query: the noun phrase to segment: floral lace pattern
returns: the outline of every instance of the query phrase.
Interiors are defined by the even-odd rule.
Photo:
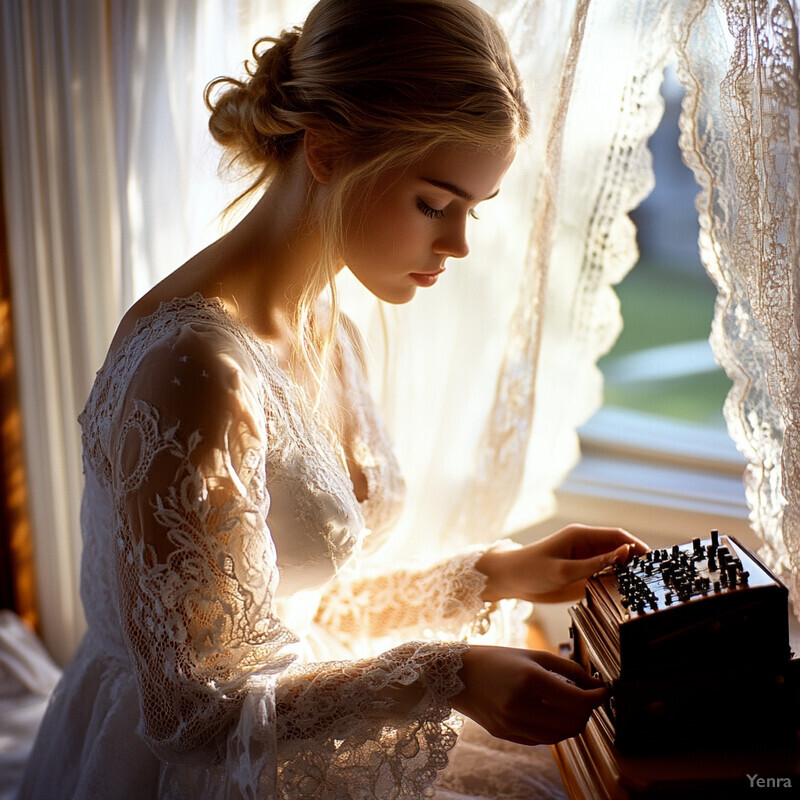
[[[466,644],[442,646],[438,643],[409,642],[369,661],[327,664],[323,680],[316,675],[317,665],[291,667],[282,681],[277,700],[280,771],[286,797],[298,800],[333,797],[416,798],[432,795],[431,787],[437,775],[447,764],[446,752],[455,746],[459,721],[453,716],[447,700],[463,688],[457,674]],[[317,744],[313,749],[307,745],[310,738]]]
[[[244,796],[413,798],[429,795],[438,770],[445,766],[458,729],[447,699],[459,692],[462,642],[410,642],[365,660],[295,664],[282,648],[297,639],[273,612],[273,602],[284,580],[319,586],[329,582],[359,551],[368,523],[380,531],[395,518],[402,481],[357,368],[356,353],[343,345],[345,375],[362,406],[357,416],[358,447],[369,488],[369,504],[356,501],[350,479],[326,433],[307,423],[292,396],[292,387],[266,347],[225,312],[220,303],[196,296],[162,305],[153,316],[142,321],[101,371],[82,418],[89,484],[107,500],[115,534],[110,541],[101,524],[88,526],[87,545],[102,554],[112,547],[118,582],[107,590],[119,604],[121,639],[132,663],[141,711],[139,733],[163,762],[160,783],[165,796],[222,797],[221,785],[235,785]],[[479,612],[483,578],[474,568],[478,553],[442,566],[433,617],[443,615],[443,626]],[[410,580],[408,613],[397,615],[398,597],[379,582],[375,590],[358,587],[386,605],[384,625],[408,625],[421,619],[422,598]],[[100,633],[113,627],[105,608],[87,608],[91,628]],[[102,586],[107,558],[99,557],[95,576],[92,561],[85,563],[84,582]],[[336,579],[325,596],[331,598],[347,583]]]
[[[345,572],[334,580],[331,591],[321,601],[317,616],[319,622],[335,631],[347,642],[362,636],[371,639],[412,631],[429,630],[439,635],[446,633],[459,639],[472,632],[480,633],[487,623],[489,605],[480,600],[487,578],[474,567],[486,548],[456,555],[431,567],[378,572],[352,577]],[[504,541],[498,544],[506,546],[511,542]]]
[[[800,415],[797,326],[798,221],[796,202],[800,168],[797,5],[779,0],[759,2],[694,0],[686,3],[690,12],[677,18],[677,46],[681,81],[688,90],[681,121],[681,149],[702,190],[698,199],[702,261],[719,290],[711,339],[714,354],[734,383],[724,406],[729,431],[746,458],[745,486],[753,527],[764,542],[760,554],[789,587],[796,611],[800,612],[800,523],[797,420]]]

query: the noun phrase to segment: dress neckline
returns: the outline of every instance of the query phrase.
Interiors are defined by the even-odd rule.
[[[105,446],[111,423],[128,379],[149,346],[174,325],[204,322],[219,326],[234,336],[289,394],[303,391],[282,367],[272,345],[258,336],[250,326],[230,312],[219,297],[209,297],[198,291],[191,294],[161,301],[153,311],[138,318],[131,329],[116,347],[109,349],[104,362],[98,370],[86,403],[78,417],[83,433],[84,451],[97,473],[107,481],[111,481],[111,465]],[[359,424],[351,454],[366,479],[366,494],[362,499],[357,496],[352,478],[341,442],[334,443],[318,426],[315,436],[324,441],[346,481],[350,496],[374,532],[377,528],[385,534],[396,519],[402,506],[403,482],[387,436],[378,417],[364,407],[368,401],[368,390],[359,377],[361,370],[354,333],[347,324],[340,324],[338,339],[342,350],[343,366],[350,379],[345,386],[346,402],[351,403]],[[298,394],[289,404],[296,409],[300,398]]]
[[[226,322],[229,327],[237,329],[246,335],[247,339],[269,355],[278,369],[286,375],[285,369],[280,365],[274,347],[257,334],[254,329],[240,318],[231,313],[219,296],[208,296],[196,291],[189,295],[175,296],[169,300],[162,300],[154,310],[137,318],[132,328],[115,348],[109,350],[101,372],[117,360],[118,356],[131,346],[132,342],[138,338],[160,317],[186,307],[193,307],[199,310],[217,312]]]
[[[224,323],[224,327],[241,336],[263,357],[273,371],[277,372],[284,387],[297,395],[297,400],[306,399],[304,387],[294,381],[280,362],[273,345],[259,336],[251,326],[230,312],[219,296],[209,297],[198,291],[186,296],[176,296],[169,300],[161,300],[156,309],[137,319],[131,331],[126,334],[119,345],[108,353],[106,360],[98,375],[115,366],[137,339],[145,334],[159,318],[173,314],[188,307],[203,312],[210,312]],[[316,426],[325,431],[324,438],[332,449],[348,482],[357,505],[362,506],[369,501],[373,493],[366,466],[356,455],[355,450],[349,454],[345,445],[324,425]],[[360,499],[355,488],[355,481],[348,464],[351,459],[366,482],[366,495]]]

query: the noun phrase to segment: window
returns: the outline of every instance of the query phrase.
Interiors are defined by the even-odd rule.
[[[574,521],[597,525],[621,526],[658,548],[706,535],[715,528],[732,535],[754,550],[759,544],[749,526],[742,477],[745,462],[727,433],[721,408],[731,383],[714,359],[708,340],[717,292],[699,260],[698,225],[694,201],[698,188],[689,169],[682,162],[678,146],[678,121],[682,91],[673,71],[668,69],[662,89],[666,112],[650,143],[656,180],[655,190],[631,216],[637,226],[640,260],[617,288],[625,327],[613,349],[599,363],[605,379],[605,406],[580,430],[582,459],[557,492],[557,516],[530,529],[530,540]],[[567,611],[570,603],[536,606],[535,617],[550,642],[564,641],[569,621]]]
[[[715,361],[708,340],[712,320],[716,290],[701,263],[697,244],[699,229],[694,203],[698,188],[689,169],[682,162],[678,145],[678,120],[683,92],[672,70],[667,71],[662,91],[666,107],[662,123],[650,141],[656,182],[655,190],[631,215],[636,225],[641,260],[617,288],[625,326],[612,352],[600,362],[606,385],[606,406],[616,408],[626,408],[724,430],[722,403],[732,384]]]
[[[559,492],[559,518],[602,524],[622,525],[645,537],[654,546],[664,546],[720,528],[753,544],[753,535],[749,529],[742,477],[744,462],[727,433],[721,407],[732,383],[715,361],[708,340],[717,292],[701,265],[697,243],[698,227],[694,201],[698,188],[689,169],[682,163],[678,146],[678,122],[682,91],[672,68],[666,72],[662,92],[665,102],[665,117],[650,142],[656,180],[655,190],[632,215],[638,230],[640,261],[617,288],[625,327],[612,351],[599,362],[606,382],[604,408],[581,429],[582,458]]]

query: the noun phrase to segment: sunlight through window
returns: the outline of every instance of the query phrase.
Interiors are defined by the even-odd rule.
[[[655,190],[631,216],[637,226],[640,261],[616,289],[621,301],[624,329],[612,351],[599,362],[606,380],[605,407],[622,408],[723,429],[722,404],[731,384],[723,370],[716,364],[708,341],[716,292],[699,259],[697,214],[694,203],[698,187],[690,170],[683,164],[678,147],[678,121],[683,91],[672,69],[667,71],[662,89],[666,110],[661,124],[650,141],[656,181]]]

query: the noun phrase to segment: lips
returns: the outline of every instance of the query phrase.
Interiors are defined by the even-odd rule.
[[[445,270],[442,268],[432,272],[420,273],[411,273],[410,276],[412,280],[422,287],[429,287],[434,285],[439,277]]]

